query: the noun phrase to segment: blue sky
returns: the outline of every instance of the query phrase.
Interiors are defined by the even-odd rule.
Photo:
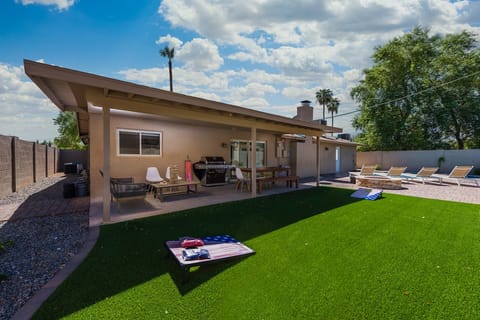
[[[173,62],[174,91],[290,117],[295,115],[300,100],[314,100],[315,92],[321,88],[330,88],[340,100],[339,115],[358,109],[348,93],[362,78],[362,70],[371,66],[371,57],[375,46],[379,46],[419,25],[429,27],[433,33],[447,34],[468,30],[480,36],[480,1],[412,0],[387,1],[383,0],[287,1],[268,0],[256,1],[233,0],[227,1],[202,0],[122,1],[61,0],[0,0],[0,134],[17,136],[27,140],[52,140],[58,134],[52,120],[59,112],[23,73],[23,58],[148,85],[168,90],[168,62],[157,53],[165,46],[175,47],[176,54]],[[334,124],[353,134],[351,123],[353,115],[335,118]],[[321,118],[321,108],[315,103],[315,118]]]

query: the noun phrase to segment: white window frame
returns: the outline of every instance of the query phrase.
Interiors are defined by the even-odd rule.
[[[163,141],[163,133],[162,131],[158,131],[138,130],[118,128],[116,131],[116,140],[117,156],[126,157],[162,157]],[[121,154],[120,151],[120,133],[122,132],[127,132],[138,133],[139,135],[139,139],[140,153],[138,154]],[[158,134],[159,136],[159,154],[142,154],[142,141],[141,141],[143,133],[148,134]]]
[[[264,153],[263,160],[264,166],[267,166],[268,161],[267,156],[268,152],[267,151],[267,141],[265,140],[257,140],[256,143],[259,144],[263,144],[264,146]],[[237,139],[230,139],[230,145],[231,145],[237,142],[238,143],[247,143],[251,149],[251,140]],[[250,159],[248,155],[247,164],[244,164],[244,166],[247,165],[250,167],[251,167],[251,163],[249,163],[251,159]],[[230,156],[232,162],[233,160],[232,156],[232,152],[230,149]],[[247,152],[248,154],[252,151],[251,150]]]

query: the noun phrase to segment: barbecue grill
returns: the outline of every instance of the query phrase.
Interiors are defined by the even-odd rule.
[[[224,185],[227,183],[227,172],[232,166],[226,163],[223,157],[219,156],[203,156],[199,162],[194,163],[193,168],[194,173],[201,182],[203,186],[207,186]]]

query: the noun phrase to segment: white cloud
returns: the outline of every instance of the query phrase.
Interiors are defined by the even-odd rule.
[[[160,45],[166,43],[169,48],[175,48],[175,50],[176,50],[182,46],[183,42],[183,41],[179,39],[168,34],[169,35],[160,37],[159,38],[155,43],[158,45]]]
[[[213,101],[222,101],[222,99],[217,95],[213,93],[209,92],[196,91],[191,93],[192,96],[199,97],[205,99],[207,99]]]
[[[169,80],[168,68],[159,68],[137,69],[134,68],[130,69],[124,70],[117,72],[122,75],[123,75],[126,80],[137,82],[151,86]]]
[[[187,69],[191,69],[197,71],[204,70],[208,71],[212,70],[216,70],[222,66],[224,61],[222,57],[219,55],[218,48],[215,44],[208,40],[196,38],[191,41],[186,43],[182,46],[178,52],[177,56],[178,60],[185,63]]]
[[[53,123],[53,119],[58,115],[59,111],[57,107],[53,105],[37,87],[34,83],[30,81],[24,72],[23,67],[18,67],[0,62],[0,104],[3,108],[0,108],[0,134],[5,135],[13,135],[18,136],[22,139],[32,141],[40,140],[38,141],[48,140],[53,141],[53,138],[58,135],[57,130]]]
[[[158,11],[174,27],[192,31],[206,39],[211,43],[228,49],[225,62],[215,74],[222,74],[225,86],[230,92],[216,91],[222,99],[244,105],[253,105],[263,109],[263,99],[272,105],[280,106],[275,110],[292,110],[283,106],[282,99],[288,101],[306,99],[313,100],[315,91],[321,88],[330,88],[341,101],[341,110],[352,110],[356,108],[349,93],[362,77],[362,70],[370,66],[375,47],[382,45],[419,25],[430,28],[433,34],[458,32],[465,29],[480,34],[480,24],[478,18],[480,11],[480,1],[408,0],[389,1],[381,0],[289,1],[261,0],[255,1],[233,0],[226,2],[211,0],[163,0]],[[267,91],[268,95],[250,92],[246,89],[250,83],[272,86],[276,93]],[[243,63],[245,69],[231,71],[230,63]],[[200,82],[208,89],[210,81]],[[184,67],[193,70],[192,64]],[[249,99],[247,94],[254,94]]]
[[[56,6],[56,8],[60,11],[67,10],[72,6],[74,5],[75,1],[76,0],[15,0],[16,3],[20,3],[19,2],[23,5],[28,5],[35,4],[49,6]]]

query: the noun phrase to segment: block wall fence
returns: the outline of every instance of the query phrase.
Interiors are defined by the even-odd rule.
[[[439,173],[449,173],[456,165],[472,165],[476,169],[480,168],[480,149],[470,149],[466,150],[427,150],[405,151],[384,151],[362,152],[357,152],[357,158],[356,167],[359,168],[363,165],[379,165],[383,170],[387,170],[392,166],[407,166],[407,172],[416,172],[423,167],[439,167]]]
[[[58,171],[59,165],[59,149],[32,142],[21,140],[17,137],[0,135],[0,197],[13,192],[17,192],[31,184],[40,181],[44,178],[54,175]]]

